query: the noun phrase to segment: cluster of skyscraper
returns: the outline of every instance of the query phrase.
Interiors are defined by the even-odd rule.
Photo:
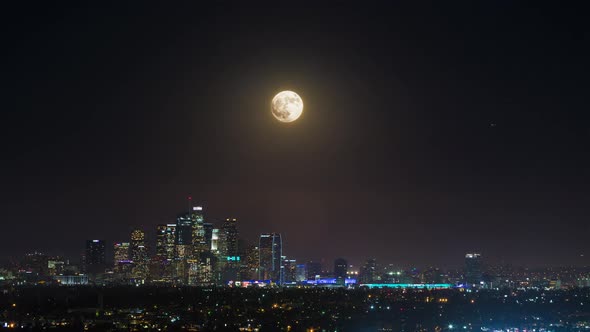
[[[178,215],[175,223],[156,225],[155,254],[150,258],[145,232],[139,229],[132,231],[129,242],[114,243],[114,262],[112,269],[106,266],[105,253],[105,242],[101,240],[87,240],[84,262],[85,271],[94,279],[104,278],[133,283],[160,282],[187,285],[202,285],[225,284],[230,281],[247,280],[269,280],[275,283],[285,282],[285,278],[295,280],[295,261],[286,259],[282,252],[282,239],[279,233],[261,233],[258,245],[244,246],[239,245],[237,218],[227,218],[217,225],[205,221],[204,213],[202,206],[193,206],[189,212]]]
[[[239,239],[238,222],[236,218],[228,218],[214,224],[206,221],[202,207],[189,205],[188,211],[177,216],[175,223],[160,224],[155,227],[155,248],[151,256],[145,231],[137,228],[131,232],[129,242],[114,243],[112,264],[107,265],[105,240],[87,240],[80,278],[90,278],[90,281],[139,284],[144,283],[162,283],[178,285],[223,285],[248,282],[283,284],[304,283],[345,285],[354,284],[401,284],[421,282],[438,284],[451,281],[449,277],[442,275],[440,269],[427,269],[421,272],[419,277],[415,272],[401,273],[399,269],[390,266],[379,267],[375,259],[370,259],[356,271],[350,271],[348,263],[345,259],[339,258],[334,261],[334,267],[331,273],[326,273],[319,262],[309,262],[303,265],[283,255],[281,234],[277,233],[262,233],[255,245],[243,245]],[[483,285],[481,255],[476,253],[468,253],[465,257],[465,273],[462,279],[462,283],[471,287]]]
[[[178,215],[175,223],[157,225],[155,239],[155,253],[150,258],[145,232],[138,229],[131,231],[129,242],[114,243],[114,258],[112,268],[105,265],[105,242],[101,240],[87,240],[84,264],[86,274],[96,280],[103,278],[105,282],[141,283],[164,283],[180,285],[225,285],[229,283],[248,281],[282,284],[307,283],[311,282],[324,283],[331,283],[343,285],[357,283],[361,284],[384,283],[413,283],[417,281],[440,283],[449,279],[441,276],[439,269],[422,271],[422,277],[403,275],[392,270],[383,272],[374,259],[368,259],[358,272],[349,271],[349,265],[345,259],[339,258],[334,261],[333,273],[326,275],[319,262],[309,262],[305,264],[297,264],[296,260],[287,258],[282,251],[282,239],[279,233],[261,233],[257,244],[248,246],[240,245],[237,218],[228,218],[217,224],[205,222],[204,212],[202,206],[193,206],[189,212]],[[482,273],[481,254],[470,253],[465,255],[465,267],[464,284],[477,288],[482,282]]]

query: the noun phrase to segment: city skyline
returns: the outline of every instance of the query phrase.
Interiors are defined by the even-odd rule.
[[[200,222],[205,224],[215,231],[223,230],[230,223],[234,233],[230,251],[223,253],[227,256],[233,256],[244,255],[246,247],[253,245],[260,247],[262,238],[278,236],[279,250],[275,258],[269,258],[270,262],[266,265],[281,264],[279,257],[296,258],[298,263],[306,264],[314,262],[321,263],[325,272],[331,270],[325,268],[337,260],[344,260],[351,267],[358,271],[368,261],[376,259],[380,264],[391,265],[401,268],[425,268],[445,266],[454,269],[460,269],[464,267],[464,255],[481,257],[482,251],[477,248],[468,248],[455,258],[456,264],[449,264],[442,262],[437,262],[426,264],[417,264],[390,256],[370,255],[362,257],[354,254],[347,255],[342,253],[333,257],[322,256],[298,257],[293,255],[285,256],[283,251],[282,236],[280,232],[259,231],[252,240],[239,234],[243,223],[236,218],[207,218],[207,208],[200,204],[194,205],[192,196],[188,196],[185,201],[187,206],[185,212],[176,213],[175,221],[171,223],[162,223],[146,226],[127,227],[130,231],[121,238],[92,238],[84,240],[86,247],[80,247],[79,252],[71,255],[63,254],[59,248],[48,249],[36,248],[10,257],[11,261],[19,260],[23,256],[33,253],[43,253],[51,256],[62,257],[73,262],[83,262],[88,255],[89,245],[101,245],[107,258],[102,257],[102,262],[115,263],[117,254],[115,247],[123,245],[129,250],[126,260],[133,261],[134,253],[134,236],[145,248],[146,260],[165,256],[169,258],[177,256],[176,245],[188,242],[193,246],[194,236],[190,215],[198,212]],[[581,267],[588,267],[584,264],[541,265],[519,264],[489,256],[484,252],[486,263],[490,265],[536,268],[576,266]],[[209,231],[208,237],[201,239],[208,243],[206,250],[218,249],[216,236]],[[180,231],[178,225],[186,222],[188,228],[184,231],[185,235]],[[173,245],[171,248],[167,237],[172,234]],[[245,247],[238,250],[238,242]],[[272,253],[275,249],[269,249]],[[269,244],[271,248],[275,247]],[[270,243],[274,243],[273,239]]]

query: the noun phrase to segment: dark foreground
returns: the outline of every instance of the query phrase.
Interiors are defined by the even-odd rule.
[[[541,332],[546,331],[590,331],[590,289],[580,289],[557,291],[527,290],[481,291],[443,290],[435,291],[413,290],[273,289],[119,287],[104,288],[84,287],[26,287],[22,288],[4,288],[0,294],[0,329],[75,331],[380,331],[492,331],[496,330]]]

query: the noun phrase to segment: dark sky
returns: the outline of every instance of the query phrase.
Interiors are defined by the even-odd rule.
[[[0,194],[1,256],[9,257],[33,250],[76,256],[82,251],[85,239],[126,240],[133,227],[143,227],[152,234],[156,224],[170,222],[185,209],[188,194],[204,204],[208,218],[238,217],[243,238],[254,242],[260,232],[282,232],[286,255],[300,260],[345,257],[356,263],[373,256],[383,263],[461,265],[465,251],[481,251],[489,262],[535,265],[589,264],[590,252],[590,200],[589,31],[585,9],[556,2],[546,6],[537,2],[491,1],[411,5],[364,2],[309,6],[295,2],[274,3],[195,1],[190,5],[164,2],[157,7],[136,2],[111,6],[30,5],[2,10],[2,96]],[[281,124],[270,115],[269,102],[282,88],[297,91],[306,103],[303,116],[293,124]]]

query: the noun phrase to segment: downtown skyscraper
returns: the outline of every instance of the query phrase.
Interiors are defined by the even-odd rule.
[[[133,278],[140,280],[146,279],[148,275],[148,269],[149,255],[145,240],[145,232],[139,229],[134,229],[131,234],[130,249],[130,253],[131,259],[133,263],[133,270],[132,274]]]
[[[127,275],[120,275],[117,277],[124,278],[129,274],[132,270],[133,264],[130,258],[130,242],[119,242],[114,244],[113,249],[114,254],[113,271],[117,273],[122,274],[126,273]]]
[[[465,283],[470,286],[479,285],[482,280],[482,261],[481,254],[477,253],[467,253],[465,256]]]
[[[176,220],[175,235],[175,253],[174,255],[175,259],[182,259],[189,258],[192,254],[192,233],[193,229],[190,215],[189,213],[179,214]]]
[[[165,224],[160,224],[156,226],[156,258],[162,260],[163,260],[167,259],[167,255],[166,236],[167,225]]]
[[[204,214],[202,206],[194,206],[190,212],[191,230],[192,254],[192,259],[198,259],[202,253],[211,249],[207,247],[208,242],[205,235]]]
[[[281,279],[282,253],[282,241],[280,233],[266,233],[260,235],[259,244],[259,279],[266,280],[272,280],[279,283]]]
[[[106,259],[105,258],[105,240],[86,240],[85,263],[85,268],[87,273],[92,274],[100,273],[104,272]]]

